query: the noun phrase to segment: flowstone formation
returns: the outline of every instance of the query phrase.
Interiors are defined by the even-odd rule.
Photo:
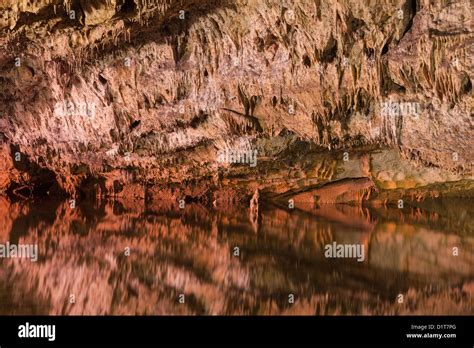
[[[383,1],[259,0],[40,0],[34,1],[0,0],[0,191],[11,198],[22,199],[37,195],[112,197],[143,200],[197,200],[208,205],[249,201],[256,191],[260,200],[286,201],[294,197],[295,203],[376,202],[418,201],[446,196],[473,198],[473,49],[472,7],[469,0],[446,1],[412,0]],[[250,166],[245,155],[257,152],[256,166]],[[224,162],[217,159],[222,152],[233,153]]]

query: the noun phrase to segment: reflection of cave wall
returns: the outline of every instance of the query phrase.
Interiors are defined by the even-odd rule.
[[[471,236],[463,238],[456,235],[451,235],[409,225],[403,225],[397,226],[393,223],[379,226],[380,233],[376,233],[371,241],[370,262],[378,267],[424,275],[432,275],[437,274],[442,275],[452,280],[454,275],[461,276],[474,276],[472,267],[474,263],[473,246],[474,240]],[[458,256],[453,255],[453,248],[459,248]]]
[[[437,232],[406,222],[393,231],[382,215],[355,207],[333,206],[317,212],[317,219],[311,211],[263,209],[260,228],[256,234],[245,211],[212,212],[198,205],[188,205],[185,210],[163,210],[147,207],[148,214],[144,215],[145,207],[141,204],[125,207],[118,202],[104,203],[95,206],[83,204],[72,210],[68,204],[37,207],[18,203],[1,210],[0,221],[5,221],[0,234],[11,239],[20,223],[25,233],[17,236],[19,242],[39,242],[40,262],[2,260],[1,280],[15,285],[15,298],[5,289],[1,290],[6,301],[0,302],[0,312],[7,313],[18,296],[33,296],[40,307],[17,309],[24,314],[32,310],[54,314],[301,314],[333,314],[342,313],[393,314],[405,311],[409,313],[437,313],[423,306],[436,300],[446,313],[472,313],[468,298],[472,267],[472,239],[469,235],[463,239],[464,250],[458,259],[432,259],[443,244],[460,241],[455,232]],[[369,243],[369,261],[360,264],[352,260],[327,260],[323,258],[323,246],[334,241],[341,243]],[[401,292],[410,298],[410,308],[401,308],[395,304],[396,295]],[[297,293],[298,303],[293,307],[287,305],[287,292]],[[177,304],[177,295],[187,293],[186,305]],[[232,257],[233,246],[241,247],[241,258]],[[71,293],[77,297],[74,305],[67,304]],[[131,256],[124,257],[124,247],[131,247]],[[349,220],[357,221],[351,227]],[[405,268],[407,257],[410,267]]]

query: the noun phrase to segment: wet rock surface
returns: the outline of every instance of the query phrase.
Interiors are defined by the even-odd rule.
[[[38,244],[39,261],[0,258],[0,314],[381,314],[472,314],[474,213],[472,53],[474,40],[471,1],[394,0],[363,1],[199,0],[0,0],[0,242]],[[324,247],[334,242],[360,245],[367,252],[363,261],[325,258]],[[289,305],[288,294],[293,293],[298,301]],[[176,299],[185,293],[185,305]],[[396,303],[401,293],[405,304]]]
[[[263,199],[295,191],[307,191],[341,178],[369,178],[381,190],[410,190],[435,184],[472,182],[472,102],[472,57],[473,31],[470,1],[380,1],[367,3],[359,1],[172,1],[104,0],[86,1],[0,1],[0,104],[1,166],[0,189],[18,198],[34,193],[62,192],[72,196],[113,196],[148,197],[148,189],[178,183],[188,192],[200,185],[214,191],[238,190],[248,202],[257,187]],[[258,165],[219,164],[218,153],[228,148],[241,151],[258,150]],[[192,199],[216,200],[201,192],[183,194]],[[353,162],[365,152],[372,155]],[[347,152],[350,163],[342,161]],[[310,146],[314,154],[305,155]]]

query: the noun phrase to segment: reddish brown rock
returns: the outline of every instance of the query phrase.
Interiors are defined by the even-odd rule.
[[[473,30],[469,0],[438,3],[431,1],[380,1],[369,6],[361,1],[222,1],[155,0],[146,2],[115,0],[22,1],[2,0],[0,6],[0,131],[34,164],[47,171],[64,193],[107,196],[116,193],[112,183],[149,186],[204,179],[203,185],[210,185],[206,180],[238,177],[263,184],[262,195],[269,195],[265,161],[273,161],[278,168],[271,186],[279,192],[294,189],[285,181],[303,179],[307,172],[290,168],[287,161],[297,157],[291,144],[300,141],[336,158],[340,151],[354,152],[368,147],[391,148],[414,166],[438,169],[459,175],[455,180],[472,180],[472,102],[472,54]],[[217,163],[218,151],[229,148],[236,150],[258,149],[258,167]],[[382,189],[398,188],[398,178],[408,175],[404,166],[388,180],[377,182]],[[35,192],[39,180],[30,175],[44,177],[45,172],[29,170],[26,184]],[[339,173],[317,170],[317,185],[332,179]],[[10,171],[9,178],[0,179],[1,186],[24,184]],[[402,180],[405,190],[429,182],[409,178]],[[108,182],[111,172],[120,173],[121,177]],[[367,178],[371,163],[365,163],[362,169]],[[453,181],[445,175],[440,182]]]

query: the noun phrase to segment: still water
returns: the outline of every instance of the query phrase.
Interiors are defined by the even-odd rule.
[[[38,261],[25,258],[0,258],[0,314],[131,315],[196,315],[315,315],[474,314],[472,295],[474,288],[474,227],[472,203],[458,201],[427,202],[423,208],[358,207],[346,205],[330,205],[290,209],[270,205],[260,206],[258,219],[251,219],[248,208],[210,209],[193,203],[181,210],[169,201],[149,206],[139,202],[106,201],[95,203],[81,203],[72,209],[68,202],[30,202],[10,203],[0,197],[0,244],[38,244]],[[359,263],[355,258],[325,258],[325,247],[334,243],[357,245],[364,249],[364,261]]]

